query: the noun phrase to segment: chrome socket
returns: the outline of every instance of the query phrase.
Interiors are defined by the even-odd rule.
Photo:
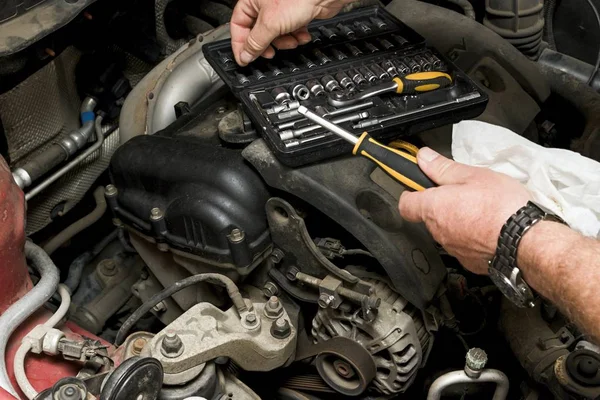
[[[380,80],[390,79],[390,75],[378,65],[377,64],[373,64],[368,67]]]
[[[411,58],[404,58],[403,61],[409,68],[411,73],[414,73],[421,72],[421,65]]]
[[[305,85],[301,84],[296,84],[292,89],[292,95],[294,99],[300,101],[307,100],[310,96],[310,90]]]
[[[364,23],[360,21],[355,21],[354,24],[354,26],[362,31],[363,33],[368,34],[372,32],[372,30],[369,26]]]
[[[328,57],[321,51],[317,49],[314,49],[313,52],[314,56],[316,57],[319,62],[320,65],[324,65],[330,63],[331,61],[332,60]]]
[[[379,51],[379,48],[378,48],[374,45],[368,42],[365,42],[364,44],[363,42],[365,49],[371,53],[375,53]]]
[[[378,18],[374,17],[370,17],[370,20],[373,25],[380,29],[384,29],[387,27],[387,23],[384,21]]]
[[[290,72],[295,72],[300,71],[300,68],[293,63],[289,61],[285,60],[283,62],[285,66],[289,69]]]
[[[399,61],[395,61],[395,65],[400,75],[407,75],[411,73],[410,68],[404,63]]]
[[[362,85],[367,83],[367,81],[363,75],[358,71],[354,69],[352,69],[348,71],[348,73],[352,80],[356,85]]]
[[[408,40],[401,36],[397,34],[391,34],[392,38],[401,46],[409,42],[408,41]]]
[[[309,80],[306,85],[312,95],[316,97],[324,96],[326,94],[323,85],[322,85],[316,80]]]
[[[337,60],[341,61],[348,58],[348,56],[344,53],[339,50],[335,49],[331,49],[331,51],[333,55]]]
[[[271,71],[274,77],[275,76],[279,76],[284,74],[280,69],[276,67],[271,64],[266,65],[268,66],[268,67]]]
[[[389,60],[387,60],[381,63],[381,67],[392,77],[393,77],[399,76],[399,73],[395,65]]]
[[[250,79],[246,76],[240,73],[235,73],[236,77],[236,78],[240,84],[244,85],[250,83]]]
[[[426,59],[423,57],[419,55],[417,55],[413,57],[416,62],[420,65],[422,71],[430,71],[432,70],[432,66],[430,62]]]
[[[317,67],[317,65],[307,57],[301,54],[299,57],[300,59],[309,69]]]
[[[338,72],[335,76],[335,78],[344,89],[348,89],[355,86],[351,78],[343,72]]]
[[[271,91],[271,95],[274,99],[277,104],[286,104],[290,102],[291,101],[291,97],[287,90],[282,87],[277,87]]]
[[[391,42],[386,39],[382,38],[378,38],[377,40],[379,44],[387,50],[391,49],[395,47]]]
[[[353,56],[359,56],[363,55],[363,52],[355,46],[351,44],[347,43],[346,46],[347,48]]]
[[[359,71],[368,82],[374,82],[378,80],[377,76],[368,68],[366,67],[361,67],[360,66]]]
[[[251,68],[251,70],[255,78],[258,80],[266,79],[266,75],[261,71],[255,68]]]
[[[320,80],[325,89],[329,92],[333,92],[336,91],[341,90],[341,87],[337,81],[330,75],[325,75]]]
[[[336,27],[339,29],[340,33],[350,39],[354,39],[356,36],[355,32],[349,27],[348,26],[341,23],[339,23]]]
[[[337,39],[337,35],[335,32],[328,28],[324,26],[320,26],[318,29],[322,34],[331,40],[333,40]]]

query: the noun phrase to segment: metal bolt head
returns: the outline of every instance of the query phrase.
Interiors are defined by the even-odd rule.
[[[269,300],[265,305],[264,310],[265,315],[270,318],[276,318],[280,317],[283,312],[283,307],[281,303],[277,297],[275,296],[271,296]]]
[[[319,297],[318,301],[318,305],[322,308],[328,308],[329,306],[335,299],[333,296],[325,293],[322,293]]]
[[[270,257],[272,262],[275,264],[280,263],[284,256],[284,252],[279,249],[274,249],[272,252]]]
[[[99,270],[101,274],[108,276],[114,276],[117,272],[117,267],[115,261],[112,259],[106,259],[101,261],[98,265]]]
[[[482,349],[478,348],[470,348],[466,355],[466,366],[474,371],[481,371],[485,366],[488,360],[486,352]]]
[[[276,284],[270,281],[266,282],[263,288],[263,294],[267,297],[276,296],[279,292],[279,290]]]
[[[139,338],[135,340],[132,345],[132,352],[136,354],[140,354],[147,342],[146,339],[142,338]]]
[[[287,273],[286,274],[287,279],[291,281],[293,281],[297,280],[297,274],[300,272],[298,268],[296,267],[290,267]]]
[[[162,312],[166,311],[167,307],[164,301],[162,301],[158,303],[151,309],[154,311],[159,313]]]
[[[280,339],[284,339],[290,336],[291,332],[291,327],[288,320],[282,317],[274,321],[271,327],[271,335],[275,338]]]
[[[233,243],[238,243],[244,240],[245,236],[245,233],[241,230],[237,228],[233,228],[228,236],[230,241]]]
[[[167,332],[162,341],[161,351],[164,356],[169,357],[177,357],[183,353],[183,343],[180,338],[176,333],[172,332]]]
[[[156,207],[155,207],[151,209],[150,215],[150,219],[156,221],[161,219],[164,217],[164,213],[163,212],[160,208]]]
[[[257,320],[256,315],[252,313],[248,313],[245,317],[245,321],[250,324],[254,324],[256,321]]]
[[[106,197],[113,197],[117,195],[118,194],[118,190],[117,189],[114,185],[110,184],[105,187],[105,191],[104,193]]]

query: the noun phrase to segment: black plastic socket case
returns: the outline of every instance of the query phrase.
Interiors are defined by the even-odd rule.
[[[444,71],[452,76],[453,84],[447,88],[412,96],[385,94],[370,98],[364,106],[351,112],[344,112],[328,104],[327,96],[333,95],[326,89],[319,97],[310,92],[308,99],[298,102],[328,118],[347,121],[339,122],[340,126],[358,135],[366,130],[377,139],[387,141],[435,127],[478,116],[486,107],[488,96],[469,77],[433,48],[427,46],[424,38],[379,6],[359,9],[327,20],[316,21],[309,24],[312,42],[293,50],[278,50],[273,60],[260,58],[246,67],[237,66],[232,54],[230,39],[207,44],[203,48],[206,59],[243,104],[246,112],[278,158],[287,165],[299,166],[349,152],[352,146],[340,138],[306,120],[294,110],[298,103],[294,101],[293,88],[299,85],[330,80],[329,76],[335,79],[340,88],[331,87],[337,93],[358,93],[375,85],[390,81],[393,77],[424,71]],[[376,78],[361,84],[356,72],[367,79],[372,71]],[[344,76],[350,78],[351,83],[346,88],[340,83]],[[277,93],[282,97],[276,101]]]

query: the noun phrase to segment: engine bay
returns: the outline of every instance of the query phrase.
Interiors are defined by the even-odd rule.
[[[334,23],[317,22],[313,36],[324,38],[330,30],[400,22],[423,39],[421,52],[388,49],[380,36],[370,38],[386,55],[335,58],[339,47],[306,47],[306,54],[329,56],[331,60],[301,72],[292,70],[297,54],[239,69],[225,49],[234,1],[140,0],[48,1],[9,3],[0,7],[0,200],[5,217],[0,232],[0,280],[4,283],[0,303],[0,399],[200,400],[257,399],[440,399],[594,399],[600,397],[600,347],[551,303],[538,296],[534,308],[519,308],[507,300],[488,277],[470,273],[431,236],[424,225],[404,221],[398,210],[399,197],[408,188],[365,158],[349,156],[351,147],[314,128],[297,113],[278,122],[273,115],[293,111],[292,101],[339,116],[327,96],[358,96],[352,71],[389,61],[395,72],[373,79],[374,85],[411,74],[413,57],[439,69],[452,76],[454,86],[396,101],[384,96],[372,97],[363,119],[413,112],[423,114],[391,123],[377,122],[378,138],[394,149],[426,146],[451,157],[452,123],[471,118],[505,127],[542,146],[568,149],[600,161],[600,79],[593,70],[589,83],[577,74],[589,67],[587,54],[557,50],[553,31],[547,32],[548,17],[560,31],[561,5],[534,0],[531,10],[513,10],[509,1],[486,6],[469,1],[360,1],[350,4]],[[535,22],[514,34],[506,34],[495,8],[534,17]],[[333,75],[334,82],[349,78],[349,86],[330,91],[324,77]],[[35,33],[22,27],[49,14]],[[357,119],[339,122],[358,135]],[[260,66],[274,74],[263,81],[256,72]],[[343,22],[364,14],[366,23]],[[325,94],[316,96],[312,78]],[[258,106],[251,99],[260,92]]]

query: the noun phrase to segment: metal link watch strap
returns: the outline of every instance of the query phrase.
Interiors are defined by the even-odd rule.
[[[509,218],[502,228],[499,237],[495,256],[491,263],[491,267],[496,269],[508,276],[516,266],[518,246],[524,234],[534,225],[545,218],[546,214],[541,208],[531,202],[529,202]]]

